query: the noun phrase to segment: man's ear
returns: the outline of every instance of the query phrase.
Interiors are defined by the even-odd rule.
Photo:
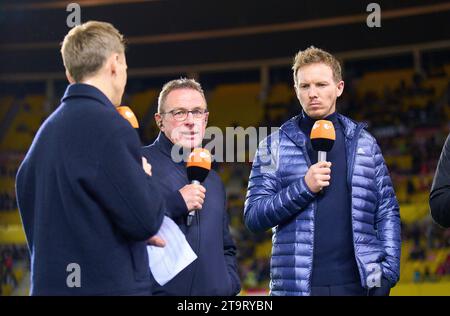
[[[106,66],[109,73],[113,76],[114,76],[117,74],[117,70],[119,61],[119,54],[115,53],[114,53],[107,59],[106,64]]]
[[[162,117],[159,113],[155,113],[154,117],[156,124],[161,131],[163,131],[164,125],[163,127]]]
[[[75,82],[75,81],[71,75],[70,74],[68,70],[66,69],[65,73],[66,77],[70,84],[76,83]]]
[[[114,75],[118,74],[117,73],[117,69],[119,65],[119,54],[114,53],[111,57],[111,73]]]
[[[294,87],[295,93],[298,99],[300,99],[299,92],[297,85],[297,84],[294,83]]]
[[[342,81],[338,82],[337,87],[337,97],[340,97],[342,94],[344,90],[344,81],[340,80]]]

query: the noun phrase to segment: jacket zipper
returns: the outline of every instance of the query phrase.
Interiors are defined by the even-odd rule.
[[[350,149],[351,159],[349,166],[347,177],[347,182],[349,187],[350,195],[351,208],[350,210],[352,230],[351,229],[355,258],[356,262],[359,269],[359,273],[362,280],[363,284],[366,285],[366,279],[365,272],[360,263],[357,256],[357,251],[355,245],[354,229],[353,212],[352,184],[352,178],[356,157],[357,151],[356,149],[358,141],[359,136],[361,131],[365,126],[364,124],[360,124],[357,128],[354,135],[352,140]]]
[[[314,250],[315,238],[315,234],[316,208],[317,210],[316,204],[317,204],[316,200],[314,200],[311,206],[312,208],[313,216],[312,243],[312,247],[311,266],[309,280],[310,293],[311,293],[312,281],[312,275],[314,259]],[[309,155],[305,148],[304,144],[301,148],[303,154],[307,163],[308,168],[308,170],[311,165],[311,161],[310,160]]]

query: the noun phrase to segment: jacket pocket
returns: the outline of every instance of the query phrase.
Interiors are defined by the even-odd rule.
[[[150,272],[148,255],[146,246],[146,242],[137,242],[130,244],[130,248],[133,265],[135,280],[138,281],[146,280],[150,280]]]

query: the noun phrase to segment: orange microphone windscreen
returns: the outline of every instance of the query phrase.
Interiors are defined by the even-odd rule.
[[[327,120],[317,120],[311,130],[311,139],[313,139],[317,138],[335,140],[336,136],[335,134],[335,130],[332,122]]]
[[[137,119],[135,115],[132,111],[128,106],[120,106],[116,108],[120,115],[127,120],[132,126],[134,128],[139,128],[138,120]]]
[[[192,181],[203,182],[206,178],[211,168],[211,161],[212,161],[210,152],[208,150],[201,148],[195,148],[191,153],[188,158],[187,165],[187,171],[188,179],[191,183]]]
[[[187,167],[198,167],[203,168],[209,170],[211,169],[211,156],[210,152],[206,149],[202,148],[195,148],[190,154],[188,158],[187,165]]]
[[[310,137],[312,146],[315,151],[321,151],[328,152],[332,149],[334,142],[336,138],[335,130],[332,122],[327,120],[319,120],[315,122],[312,128]]]

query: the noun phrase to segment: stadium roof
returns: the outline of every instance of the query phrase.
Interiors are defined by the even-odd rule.
[[[366,11],[367,5],[373,1],[350,1],[232,0],[220,1],[120,0],[114,1],[104,0],[80,1],[82,21],[99,20],[111,22],[125,35],[129,43],[127,55],[130,74],[149,73],[153,70],[191,66],[191,68],[201,70],[203,65],[229,65],[263,60],[284,62],[300,49],[313,45],[338,53],[400,47],[417,45],[423,47],[428,45],[449,47],[450,33],[450,2],[441,0],[380,1],[381,11],[381,28],[369,28],[365,21],[370,12]],[[67,15],[66,6],[71,1],[20,1],[4,0],[0,6],[0,58],[0,79],[23,75],[42,74],[62,74],[63,67],[58,46],[69,29],[66,23]]]

